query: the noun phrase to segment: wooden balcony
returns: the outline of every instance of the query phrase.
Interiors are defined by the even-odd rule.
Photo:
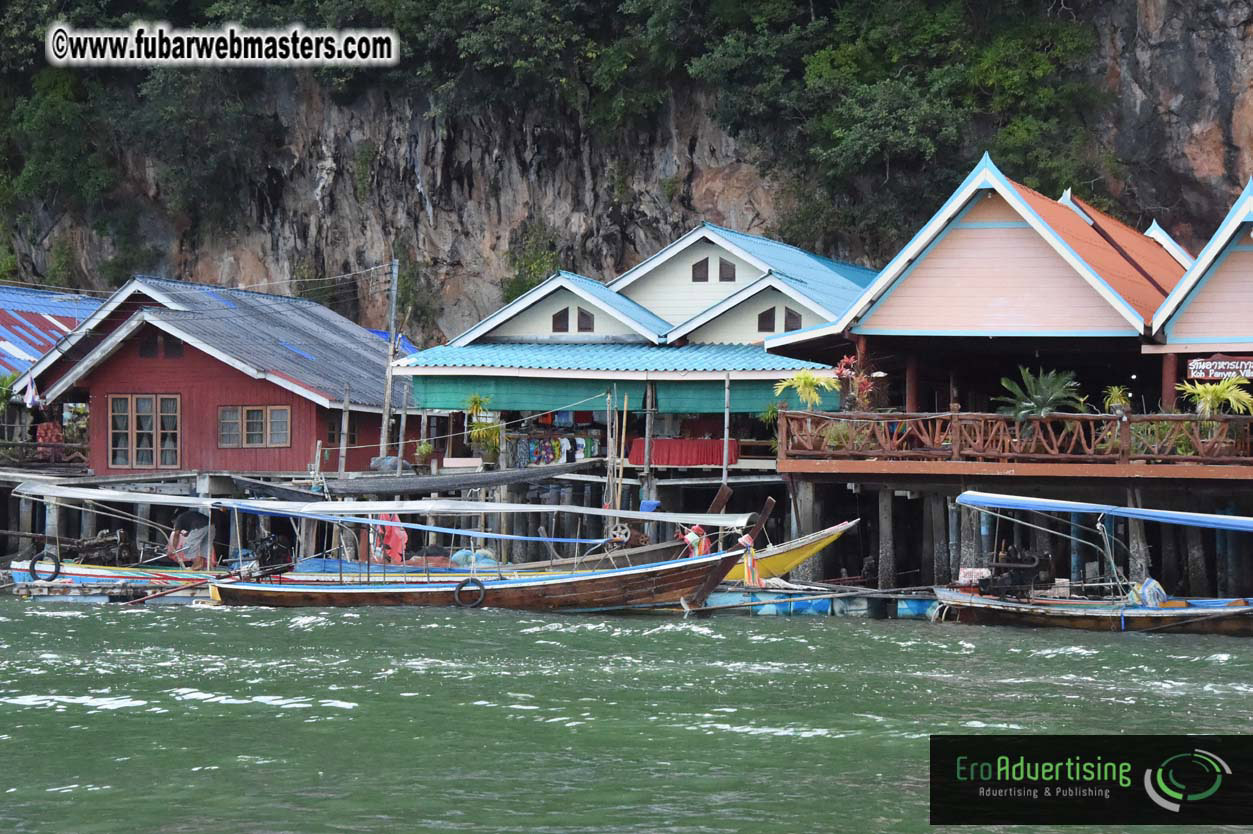
[[[1191,414],[1116,415],[1056,413],[1019,422],[1006,415],[983,413],[825,413],[788,411],[779,416],[779,471],[795,473],[1005,475],[1253,479],[1252,416],[1223,416],[1207,420]]]

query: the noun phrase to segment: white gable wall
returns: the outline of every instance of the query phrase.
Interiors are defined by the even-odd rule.
[[[596,305],[591,304],[567,289],[559,289],[534,303],[480,338],[496,341],[511,341],[524,342],[557,337],[582,337],[586,340],[610,338],[646,342],[645,338]],[[577,309],[580,305],[595,316],[595,329],[593,333],[577,333]],[[569,309],[569,331],[562,334],[554,334],[552,328],[552,316],[563,308]]]
[[[785,308],[789,308],[801,314],[801,328],[808,327],[827,321],[825,317],[806,306],[799,304],[791,298],[778,290],[772,288],[761,291],[688,334],[688,341],[694,343],[757,343],[770,336],[782,333],[785,321]],[[759,314],[770,308],[775,308],[775,331],[771,333],[759,333],[756,328]]]
[[[700,239],[653,268],[621,290],[622,294],[630,298],[672,324],[679,324],[702,312],[732,294],[742,289],[763,275],[764,272],[705,239]],[[709,258],[709,280],[705,283],[694,283],[691,278],[691,266],[703,258]],[[719,257],[736,264],[736,280],[732,282],[719,282]]]

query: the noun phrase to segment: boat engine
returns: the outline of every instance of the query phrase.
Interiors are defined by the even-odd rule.
[[[1040,565],[1040,558],[1033,554],[1021,554],[1011,547],[1009,551],[1002,550],[996,561],[990,562],[988,566],[992,571],[992,576],[978,580],[980,594],[1003,596],[1014,591],[1030,591],[1038,577]]]

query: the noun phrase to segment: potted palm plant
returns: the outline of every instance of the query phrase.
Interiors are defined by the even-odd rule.
[[[1035,441],[1035,425],[1021,426],[1031,418],[1046,418],[1052,414],[1064,411],[1079,412],[1086,410],[1085,400],[1080,396],[1079,386],[1073,371],[1039,370],[1034,374],[1024,366],[1019,366],[1020,382],[1004,376],[1000,381],[1007,394],[993,398],[994,402],[1002,403],[997,413],[1011,416],[1020,427],[1020,438],[1025,445]],[[1077,426],[1067,425],[1062,432],[1076,431]]]
[[[484,461],[495,462],[498,458],[501,440],[501,424],[487,416],[490,398],[475,394],[468,398],[466,408],[467,424],[469,440]]]
[[[839,382],[835,377],[821,375],[812,370],[805,369],[796,372],[790,377],[779,381],[774,387],[774,395],[779,398],[787,391],[793,391],[806,409],[811,412],[821,404],[824,392],[839,388]],[[812,417],[805,416],[805,436],[810,448],[814,446],[813,437]]]
[[[1218,441],[1217,437],[1221,425],[1215,418],[1222,413],[1245,414],[1253,413],[1253,395],[1243,387],[1249,384],[1249,380],[1241,376],[1237,376],[1208,383],[1194,382],[1178,383],[1177,388],[1194,406],[1196,413],[1204,420],[1198,427],[1198,440],[1211,445],[1212,453],[1218,456],[1229,454],[1234,449],[1234,439],[1228,438]]]

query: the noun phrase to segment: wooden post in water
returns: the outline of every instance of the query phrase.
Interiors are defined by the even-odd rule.
[[[55,551],[57,547],[56,542],[60,535],[61,515],[61,506],[57,501],[49,499],[45,504],[45,534],[47,538],[45,548]]]
[[[879,490],[878,498],[879,534],[878,569],[878,587],[884,589],[896,587],[896,565],[893,529],[893,493],[891,487],[884,487]]]
[[[981,528],[979,514],[969,507],[961,507],[961,543],[960,568],[977,567],[979,559]]]
[[[34,504],[32,499],[26,498],[21,498],[19,504],[19,531],[28,534],[33,533],[33,526]],[[19,558],[30,559],[34,553],[34,540],[24,536],[20,540],[18,551]]]
[[[934,526],[932,522],[933,504],[930,495],[924,493],[919,501],[921,513],[921,543],[919,563],[919,584],[934,585],[935,570],[931,555],[934,551]]]
[[[1190,596],[1211,596],[1214,592],[1214,587],[1211,583],[1206,564],[1201,529],[1194,526],[1186,526],[1185,531],[1185,540],[1186,544],[1188,592]]]
[[[947,527],[947,509],[945,505],[945,496],[934,494],[927,497],[931,505],[932,543],[933,550],[931,555],[933,566],[933,575],[935,584],[947,584],[952,580],[949,557],[949,533]],[[923,559],[928,557],[924,552]]]
[[[1130,551],[1128,573],[1130,580],[1135,583],[1142,582],[1149,574],[1150,555],[1143,520],[1133,518],[1128,520],[1128,546]],[[1134,507],[1141,507],[1141,502],[1139,490],[1128,489],[1127,493],[1128,505]]]
[[[796,514],[796,525],[801,536],[817,530],[816,494],[816,486],[814,481],[806,479],[798,479],[794,481]],[[821,554],[817,554],[793,569],[792,576],[798,583],[821,580]]]
[[[1085,548],[1081,542],[1083,538],[1082,521],[1082,515],[1077,513],[1071,513],[1069,517],[1070,545],[1070,578],[1072,583],[1082,583],[1085,579],[1085,566],[1088,554],[1084,552]]]
[[[1162,524],[1160,527],[1162,561],[1161,576],[1162,583],[1169,594],[1176,595],[1180,593],[1180,573],[1178,535],[1176,528],[1172,525]]]
[[[959,507],[954,501],[946,499],[947,518],[949,573],[950,581],[957,580],[961,561],[961,538],[962,520]]]
[[[96,536],[98,532],[98,520],[99,516],[92,510],[85,506],[80,506],[80,534],[81,538],[86,539],[92,538]]]

